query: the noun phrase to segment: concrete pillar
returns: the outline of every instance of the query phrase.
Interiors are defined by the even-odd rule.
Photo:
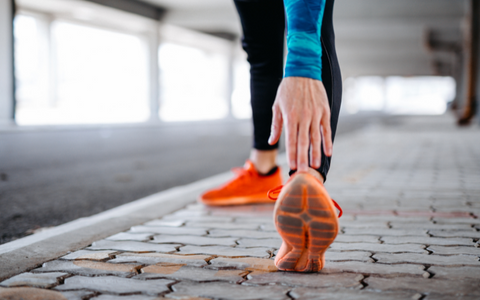
[[[14,0],[0,0],[0,125],[5,125],[14,124],[15,98],[14,61],[13,63],[14,55],[13,25],[14,11]]]
[[[150,94],[150,121],[155,122],[159,122],[160,96],[160,91],[159,84],[160,86],[159,61],[158,57],[159,41],[159,23],[156,21],[152,29],[152,33],[150,34],[148,43],[149,45],[149,54]]]
[[[231,44],[228,55],[227,77],[226,98],[228,110],[228,113],[227,118],[231,119],[234,118],[233,113],[232,96],[234,91],[235,85],[235,66],[236,54],[238,45],[236,40],[231,42]]]
[[[476,0],[476,4],[473,8],[474,10],[472,13],[474,16],[473,24],[474,28],[472,38],[473,42],[476,47],[473,51],[477,51],[476,54],[477,58],[476,59],[475,74],[476,72],[475,92],[474,96],[476,99],[476,116],[477,122],[480,126],[480,56],[479,52],[480,50],[480,0]]]
[[[52,24],[54,20],[53,16],[49,15],[45,15],[36,17],[37,29],[39,37],[40,62],[41,84],[42,90],[40,95],[38,95],[36,100],[42,101],[44,107],[52,107],[56,105],[58,101],[57,83],[58,81],[57,75],[56,52],[56,47],[52,35]]]
[[[466,84],[464,100],[465,101],[464,106],[462,109],[462,113],[458,121],[458,125],[467,125],[475,115],[477,110],[478,82],[479,77],[478,68],[480,57],[479,58],[480,46],[480,41],[479,37],[480,33],[480,0],[470,0],[470,11],[467,42],[467,64],[465,68],[466,76]]]

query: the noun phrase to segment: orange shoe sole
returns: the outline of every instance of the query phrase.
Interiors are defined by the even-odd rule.
[[[324,254],[328,247],[336,238],[338,231],[338,219],[336,211],[332,201],[323,185],[313,176],[307,173],[295,174],[291,182],[284,187],[277,201],[274,212],[274,221],[278,232],[283,240],[282,246],[278,252],[275,261],[277,268],[285,271],[308,272],[317,272],[323,268],[325,263]]]
[[[207,200],[200,197],[200,198],[197,200],[206,205],[213,206],[229,206],[236,205],[259,204],[272,204],[272,200],[265,198],[266,193],[262,193],[262,194],[257,196],[239,197],[219,199],[218,198],[214,200]]]

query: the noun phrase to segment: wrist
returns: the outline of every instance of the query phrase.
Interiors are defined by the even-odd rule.
[[[322,55],[322,50],[319,38],[317,32],[292,32],[287,39],[288,52],[285,69],[285,77],[305,77],[315,79],[321,81],[322,67],[321,57]]]

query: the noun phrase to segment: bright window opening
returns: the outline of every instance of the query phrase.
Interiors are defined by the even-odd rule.
[[[251,106],[250,102],[251,98],[250,93],[250,66],[246,60],[246,58],[242,57],[235,62],[234,88],[231,99],[232,103],[232,113],[235,118],[240,119],[246,119],[251,118],[252,114]]]
[[[160,85],[161,99],[160,118],[165,121],[183,121],[206,120],[218,119],[226,117],[228,113],[227,96],[227,81],[228,63],[227,56],[219,53],[214,53],[191,47],[170,43],[165,43],[160,46],[159,54],[161,81]]]
[[[345,89],[344,93],[343,108],[347,113],[356,113],[362,111],[382,111],[391,114],[420,115],[437,115],[445,113],[447,108],[447,104],[454,99],[456,88],[455,80],[451,77],[439,77],[435,76],[415,77],[395,77],[364,77],[350,78],[346,79],[344,83]]]
[[[17,99],[16,122],[21,125],[70,124],[116,123],[141,122],[149,119],[147,47],[140,37],[97,28],[60,21],[55,21],[51,25],[40,19],[20,15],[15,18]]]

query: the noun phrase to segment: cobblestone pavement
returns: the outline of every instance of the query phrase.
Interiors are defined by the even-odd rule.
[[[405,124],[375,127],[343,137],[336,142],[334,159],[327,187],[332,196],[344,208],[345,214],[340,220],[341,231],[326,255],[326,266],[320,273],[304,274],[277,271],[272,262],[281,242],[272,222],[272,205],[246,206],[215,208],[192,204],[174,213],[96,242],[86,248],[45,263],[40,267],[0,282],[0,297],[11,299],[59,299],[329,299],[480,299],[480,134],[479,128],[456,129],[448,117],[417,118],[409,118]]]

